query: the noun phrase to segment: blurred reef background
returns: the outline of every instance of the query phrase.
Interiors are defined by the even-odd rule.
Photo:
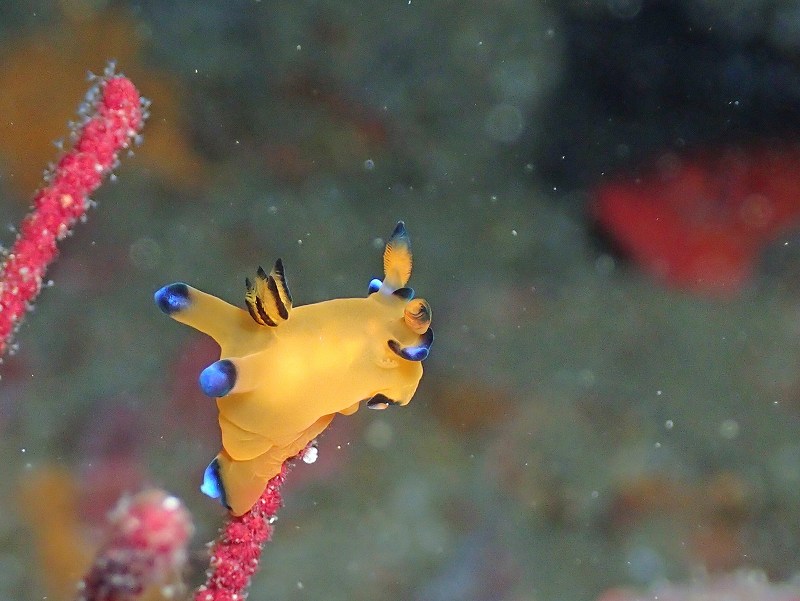
[[[287,484],[286,504],[249,598],[256,600],[577,601],[638,599],[676,583],[671,599],[693,599],[720,577],[743,599],[799,599],[800,537],[800,127],[800,4],[795,0],[480,0],[214,1],[26,0],[0,3],[0,223],[18,224],[86,89],[86,70],[101,71],[111,57],[153,103],[143,144],[96,197],[99,206],[64,245],[43,294],[17,336],[19,351],[0,366],[0,475],[0,597],[66,599],[102,531],[103,516],[120,494],[152,483],[182,497],[196,518],[192,584],[206,565],[204,543],[215,536],[222,510],[198,491],[202,471],[220,447],[214,406],[195,386],[198,372],[215,358],[213,344],[158,312],[151,293],[168,282],[184,281],[241,305],[246,275],[282,256],[296,304],[364,294],[370,278],[380,274],[383,239],[402,218],[413,241],[415,264],[411,285],[432,304],[437,338],[416,398],[407,408],[338,418],[320,441],[320,460],[294,468]]]

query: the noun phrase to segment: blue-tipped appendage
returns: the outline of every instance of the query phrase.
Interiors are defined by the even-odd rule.
[[[199,385],[203,393],[208,396],[216,398],[226,396],[233,388],[236,382],[236,368],[232,361],[226,359],[222,359],[210,365],[203,370],[199,377]]]
[[[168,315],[181,311],[187,308],[190,304],[189,295],[189,287],[184,283],[174,283],[163,287],[154,293],[154,300],[161,311]]]
[[[225,492],[219,472],[220,468],[218,458],[214,458],[204,471],[203,482],[200,488],[202,493],[213,499],[218,499],[223,506],[228,507]]]
[[[410,246],[410,238],[407,232],[405,225],[403,221],[398,221],[390,237],[390,241],[399,241],[408,246]]]
[[[424,361],[429,355],[431,346],[434,340],[433,330],[429,328],[420,338],[420,343],[416,345],[403,347],[398,341],[391,339],[388,342],[389,348],[397,355],[409,361]]]

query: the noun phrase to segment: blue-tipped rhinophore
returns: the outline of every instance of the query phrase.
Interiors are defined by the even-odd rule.
[[[382,285],[382,281],[380,279],[374,278],[369,282],[368,289],[368,294],[371,294],[378,291]]]
[[[390,241],[399,240],[403,240],[406,244],[410,246],[410,238],[408,234],[403,221],[398,221],[390,237]]]
[[[207,467],[204,473],[203,482],[200,488],[201,492],[213,499],[218,499],[222,505],[229,508],[227,504],[225,491],[219,473],[220,468],[218,459],[216,457]]]
[[[210,365],[202,371],[199,377],[199,385],[203,393],[210,397],[224,397],[232,390],[236,382],[236,369],[234,364],[230,360],[224,359],[216,362]]]
[[[409,361],[423,361],[428,357],[434,338],[433,330],[429,328],[421,337],[420,343],[417,345],[404,347],[397,341],[392,339],[388,341],[389,348],[397,355]]]
[[[185,309],[190,305],[189,296],[189,287],[183,283],[174,283],[163,287],[154,294],[154,298],[155,302],[162,312],[168,315]]]

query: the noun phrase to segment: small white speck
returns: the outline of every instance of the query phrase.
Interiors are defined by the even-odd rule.
[[[518,233],[516,229],[512,229],[511,231],[511,235],[514,237],[515,237],[519,234]]]
[[[298,51],[302,50],[302,46],[299,44],[296,45],[296,50]]]
[[[303,462],[307,464],[311,464],[315,463],[318,457],[318,451],[317,447],[312,446],[307,448],[302,457]]]
[[[673,428],[674,424],[673,420],[666,420],[665,425],[665,429],[670,430]]]
[[[180,500],[176,497],[171,495],[164,498],[162,504],[163,508],[167,510],[173,511],[178,509],[181,505]]]

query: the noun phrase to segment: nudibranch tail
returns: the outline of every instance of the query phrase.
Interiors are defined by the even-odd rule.
[[[412,256],[410,238],[402,221],[399,221],[396,226],[385,248],[383,259],[385,276],[383,282],[386,292],[392,292],[404,286],[409,280],[412,269]]]
[[[330,424],[334,415],[324,415],[299,434],[294,441],[283,447],[274,447],[250,459],[236,461],[224,448],[206,469],[201,491],[212,498],[217,499],[236,516],[246,513],[256,502],[263,492],[269,479],[279,472],[284,461],[298,454]]]

